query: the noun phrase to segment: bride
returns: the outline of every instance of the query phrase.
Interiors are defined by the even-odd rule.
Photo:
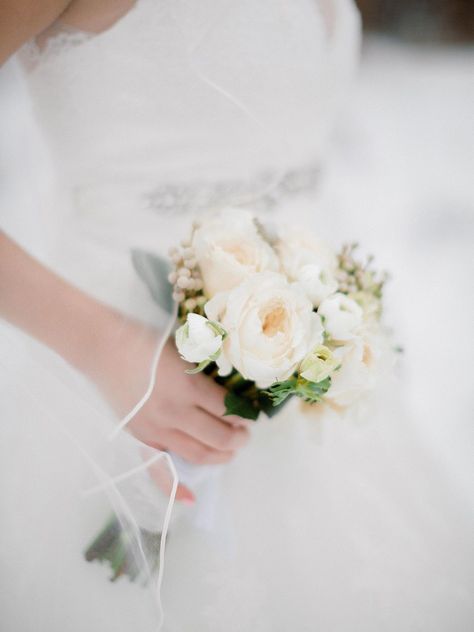
[[[331,233],[331,219],[319,204],[329,132],[357,64],[360,20],[350,0],[207,0],[198,3],[185,0],[51,0],[41,3],[5,0],[0,7],[0,63],[18,51],[40,126],[52,156],[55,178],[38,204],[39,221],[48,227],[48,239],[28,241],[26,223],[19,217],[13,230],[7,222],[0,234],[0,315],[11,324],[1,329],[0,400],[3,439],[2,609],[5,631],[106,631],[275,632],[468,631],[473,616],[466,555],[470,523],[453,490],[414,436],[392,383],[378,397],[382,402],[365,421],[306,417],[296,405],[252,427],[240,418],[223,418],[223,390],[203,376],[189,376],[168,338],[173,320],[153,302],[132,267],[130,251],[139,248],[163,254],[183,237],[194,216],[210,208],[244,206]],[[140,581],[130,581],[113,551],[110,555],[111,568],[83,556],[110,515],[133,552]]]

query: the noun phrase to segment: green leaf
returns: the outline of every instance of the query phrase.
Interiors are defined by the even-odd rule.
[[[173,289],[168,280],[168,275],[170,271],[170,265],[167,260],[156,255],[139,249],[134,249],[131,251],[132,263],[138,275],[147,287],[153,299],[159,306],[170,314],[173,312],[174,304],[172,296]]]
[[[263,392],[268,395],[272,402],[274,407],[281,405],[285,400],[296,392],[296,378],[292,378],[283,382],[279,382],[274,384],[265,391]]]
[[[277,402],[275,403],[272,397],[268,394],[268,391],[264,391],[260,390],[258,393],[258,404],[260,409],[270,418],[278,414],[281,410],[289,401],[293,395],[289,394],[286,398],[279,403]]]
[[[224,401],[226,408],[225,415],[236,415],[246,419],[257,420],[260,411],[254,404],[252,401],[231,391],[226,394]]]
[[[119,537],[116,541],[114,547],[111,552],[110,558],[109,559],[113,574],[110,580],[114,583],[124,572],[124,567],[126,559],[127,551],[127,543],[123,539],[123,537]]]
[[[131,534],[126,523],[113,515],[85,552],[85,559],[89,562],[98,561],[107,565],[112,571],[111,581],[115,581],[122,576],[127,576],[133,582],[139,578],[145,586],[159,567],[159,552],[161,540],[161,533],[141,529],[136,536]],[[137,556],[135,552],[137,537],[141,543],[145,557]]]
[[[331,377],[328,377],[323,381],[316,383],[311,382],[300,377],[297,382],[294,393],[309,403],[315,403],[321,401],[324,395],[329,389],[331,385]]]
[[[107,556],[110,555],[110,551],[116,540],[120,535],[121,528],[119,523],[115,516],[112,516],[104,527],[89,546],[85,552],[85,559],[88,561],[92,561],[96,559],[107,559]]]

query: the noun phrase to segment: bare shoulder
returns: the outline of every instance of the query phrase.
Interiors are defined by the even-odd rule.
[[[136,0],[74,0],[60,18],[62,23],[77,29],[95,33],[103,32],[112,26],[132,8],[136,4]]]
[[[41,33],[57,20],[72,3],[72,0],[1,0],[0,5],[0,65],[24,43]]]

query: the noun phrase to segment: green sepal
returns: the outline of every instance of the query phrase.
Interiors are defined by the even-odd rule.
[[[215,334],[218,335],[222,336],[222,340],[224,340],[227,336],[227,331],[223,328],[221,324],[216,321],[212,321],[208,320],[207,324],[208,328],[209,326]]]
[[[185,370],[185,373],[191,375],[199,373],[202,371],[214,361],[210,359],[206,359],[200,363],[194,368]]]
[[[208,358],[199,363],[194,369],[187,369],[184,373],[191,374],[196,374],[205,370],[210,364],[214,364],[220,354],[221,350],[219,349],[218,351]]]

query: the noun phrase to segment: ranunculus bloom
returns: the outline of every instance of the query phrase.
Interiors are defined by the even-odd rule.
[[[252,273],[267,271],[278,271],[280,265],[276,254],[271,246],[262,237],[251,213],[242,209],[228,208],[221,212],[207,217],[194,232],[192,240],[192,247],[202,275],[206,295],[211,298],[218,292],[231,290],[245,279]]]
[[[304,294],[289,284],[284,275],[268,272],[253,275],[229,293],[220,293],[208,302],[205,309],[208,317],[221,323],[227,333],[220,356],[217,360],[222,374],[227,374],[234,366],[245,378],[255,381],[260,388],[266,388],[274,383],[289,378],[297,369],[299,364],[309,349],[322,342],[323,329],[320,317],[314,312],[312,304]]]
[[[358,333],[362,323],[363,311],[361,307],[352,299],[341,293],[337,293],[330,296],[323,301],[319,307],[318,312],[323,319],[325,329],[332,339],[339,341],[346,341],[355,337]]]
[[[223,337],[220,329],[206,318],[197,314],[192,313],[188,314],[186,323],[177,330],[175,337],[178,350],[182,358],[188,362],[199,363],[208,360],[212,360],[219,351],[222,345]]]
[[[337,263],[335,255],[328,245],[301,231],[290,229],[277,244],[276,249],[279,255],[282,267],[289,280],[297,283],[299,288],[304,291],[315,307],[319,306],[322,301],[337,290],[337,283],[334,277]]]

